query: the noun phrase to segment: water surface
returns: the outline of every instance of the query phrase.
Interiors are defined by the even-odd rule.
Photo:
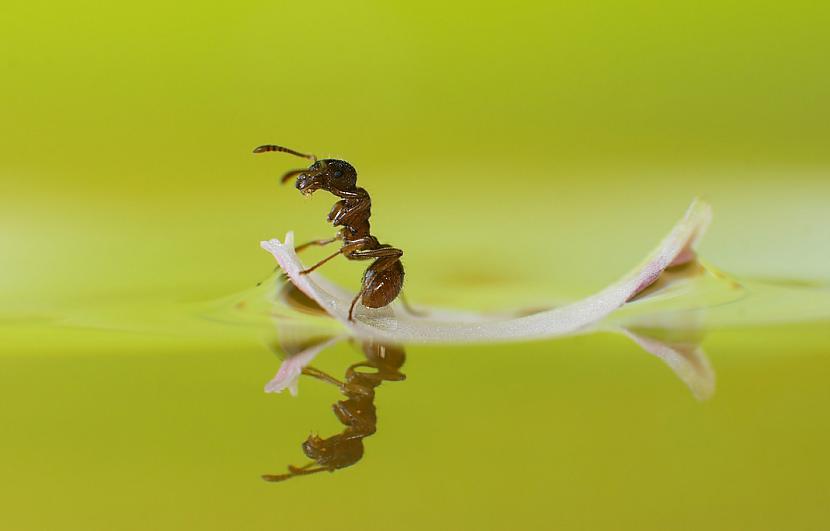
[[[263,481],[262,474],[285,474],[288,466],[308,463],[300,445],[312,433],[326,439],[345,430],[330,408],[345,396],[333,385],[308,376],[301,377],[298,398],[262,392],[299,328],[336,335],[339,327],[274,303],[279,319],[252,317],[251,303],[270,293],[264,288],[205,303],[133,308],[132,327],[120,326],[113,310],[83,312],[89,323],[48,323],[35,319],[4,322],[4,333],[19,344],[0,358],[1,415],[4,426],[5,522],[9,528],[229,529],[422,528],[495,529],[517,526],[662,529],[811,528],[825,517],[830,464],[825,454],[830,438],[830,424],[822,412],[830,402],[828,345],[830,330],[825,321],[727,326],[649,334],[668,342],[700,344],[718,378],[715,396],[701,403],[664,363],[621,334],[603,332],[553,341],[489,346],[407,346],[400,371],[406,379],[390,378],[374,389],[375,432],[362,439],[363,454],[352,466],[277,483]],[[366,360],[357,341],[343,341],[321,352],[311,366],[341,380],[350,366]],[[786,286],[794,297],[822,295],[822,287]],[[669,296],[657,314],[678,313]],[[742,315],[743,297],[735,298],[733,317]],[[765,289],[785,289],[765,282]]]

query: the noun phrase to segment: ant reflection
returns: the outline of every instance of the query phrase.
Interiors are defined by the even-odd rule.
[[[384,344],[368,340],[360,342],[360,347],[366,359],[348,366],[343,382],[322,371],[307,365],[313,357],[324,348],[336,342],[336,339],[318,339],[312,344],[281,344],[281,350],[294,355],[284,361],[279,373],[266,390],[292,389],[292,393],[296,393],[296,379],[292,380],[291,372],[312,377],[335,386],[346,397],[332,405],[335,416],[345,427],[341,433],[325,438],[312,434],[302,444],[303,453],[312,461],[302,466],[288,465],[288,473],[262,475],[263,480],[277,482],[297,476],[326,471],[330,472],[353,465],[364,456],[363,439],[376,432],[377,418],[375,403],[375,389],[385,381],[403,381],[406,377],[400,370],[406,358],[404,349],[397,345]],[[280,298],[294,308],[309,313],[317,313],[316,304],[288,283],[281,291]],[[279,389],[273,385],[278,382]]]
[[[330,472],[353,465],[361,459],[364,453],[363,439],[375,433],[377,422],[376,408],[374,404],[375,389],[385,381],[402,381],[407,377],[399,371],[405,361],[405,351],[400,347],[368,342],[363,342],[362,347],[366,360],[351,365],[346,371],[344,381],[340,381],[317,369],[308,366],[302,369],[303,374],[331,384],[337,387],[346,398],[337,402],[332,406],[335,415],[345,428],[342,432],[325,439],[313,434],[301,445],[305,455],[314,461],[300,467],[289,465],[287,474],[271,475],[262,475],[263,479],[273,482],[282,481],[295,476],[311,474],[324,471]]]

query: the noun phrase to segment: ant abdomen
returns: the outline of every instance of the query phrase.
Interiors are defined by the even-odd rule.
[[[386,268],[380,271],[375,271],[372,265],[366,271],[363,278],[364,291],[361,299],[364,306],[371,308],[380,308],[389,304],[397,298],[402,289],[404,277],[404,269],[402,263],[398,260]]]

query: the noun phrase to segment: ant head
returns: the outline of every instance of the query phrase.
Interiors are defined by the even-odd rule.
[[[312,165],[306,170],[292,170],[282,176],[281,182],[285,183],[292,177],[297,176],[296,186],[304,195],[308,195],[319,189],[323,189],[334,192],[339,191],[353,191],[356,187],[357,173],[354,167],[345,161],[334,159],[317,160],[316,155],[303,153],[283,146],[269,144],[260,146],[254,149],[253,153],[280,152],[288,153],[312,161]]]
[[[340,190],[347,191],[352,190],[356,187],[357,175],[355,168],[345,161],[334,159],[324,159],[313,163],[309,168],[297,177],[296,188],[306,195],[310,194],[319,189],[330,190]]]
[[[332,469],[337,469],[349,466],[360,460],[363,455],[363,446],[361,438],[350,438],[342,434],[337,434],[327,439],[323,439],[315,435],[311,435],[302,445],[303,452],[310,458],[322,466]]]

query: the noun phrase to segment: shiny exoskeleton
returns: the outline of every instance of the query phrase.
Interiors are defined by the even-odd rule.
[[[333,406],[333,410],[339,421],[346,426],[341,433],[325,438],[312,434],[302,445],[303,453],[313,461],[301,467],[289,466],[289,473],[262,475],[263,479],[273,482],[285,480],[295,476],[327,471],[331,472],[353,465],[361,459],[364,451],[363,439],[375,433],[377,422],[376,408],[374,404],[375,393],[374,389],[386,381],[401,381],[407,377],[399,371],[405,361],[405,352],[401,347],[370,342],[365,342],[361,344],[366,360],[352,365],[347,369],[344,381],[340,381],[319,370],[309,367],[303,368],[302,373],[337,386],[346,399],[336,402]],[[366,369],[374,369],[373,373]]]
[[[361,289],[352,301],[349,311],[349,320],[353,320],[353,314],[356,303],[360,300],[364,306],[371,308],[381,308],[395,300],[401,292],[404,278],[404,269],[400,260],[403,250],[379,242],[370,232],[371,198],[365,189],[357,186],[357,173],[354,167],[345,161],[334,159],[317,160],[315,155],[301,153],[281,146],[263,145],[255,149],[253,153],[286,152],[312,161],[310,168],[291,170],[282,176],[282,184],[296,176],[296,188],[306,196],[318,190],[325,190],[340,198],[330,211],[327,219],[336,227],[343,227],[334,238],[315,240],[296,247],[297,252],[313,245],[323,246],[338,240],[343,241],[340,250],[300,273],[308,274],[333,258],[341,254],[350,260],[374,260],[363,275]]]

